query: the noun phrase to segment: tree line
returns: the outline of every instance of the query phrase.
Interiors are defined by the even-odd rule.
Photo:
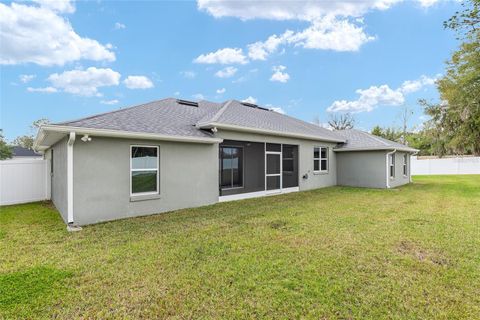
[[[451,18],[444,22],[444,27],[455,31],[457,39],[461,41],[459,48],[452,54],[451,58],[447,61],[445,75],[436,81],[436,86],[440,96],[440,102],[434,103],[422,99],[418,102],[424,109],[425,114],[431,118],[418,130],[407,132],[405,125],[403,129],[374,127],[371,133],[387,139],[407,144],[412,147],[420,150],[419,155],[435,155],[439,156],[448,155],[469,154],[480,156],[480,0],[468,0],[462,3],[462,10],[455,13]],[[338,130],[352,128],[354,124],[353,117],[349,116],[335,117],[329,123],[331,128]]]

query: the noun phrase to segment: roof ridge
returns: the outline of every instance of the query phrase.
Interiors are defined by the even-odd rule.
[[[214,122],[216,122],[225,111],[228,107],[234,100],[229,100],[225,102],[224,102],[222,106],[211,118],[206,121],[201,121],[204,119],[200,119],[196,124],[196,126],[200,126],[206,124]]]
[[[217,121],[220,117],[225,111],[228,107],[233,101],[234,100],[228,100],[212,118],[211,121],[213,122]]]
[[[163,99],[155,100],[145,103],[138,105],[131,106],[124,108],[119,109],[100,113],[89,116],[70,120],[56,123],[52,123],[52,125],[64,125],[69,123],[76,122],[84,120],[89,120],[98,117],[110,114],[121,112],[135,108],[144,106],[153,103],[167,100],[171,99],[175,99],[173,98],[169,97]]]

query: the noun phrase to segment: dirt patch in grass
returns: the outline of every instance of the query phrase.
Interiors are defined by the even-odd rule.
[[[409,256],[414,258],[419,261],[426,262],[430,262],[436,265],[445,266],[449,264],[448,259],[442,254],[438,252],[434,252],[434,251],[423,248],[419,244],[406,240],[402,240],[397,246],[397,251],[403,255]]]
[[[274,220],[270,222],[269,223],[270,228],[279,230],[284,229],[286,229],[288,224],[286,221],[278,219],[279,220]]]

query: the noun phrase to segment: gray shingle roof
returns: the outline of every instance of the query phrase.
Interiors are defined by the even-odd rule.
[[[19,146],[13,146],[12,151],[13,156],[16,157],[39,157],[42,155],[40,154],[35,152],[34,150],[26,148]]]
[[[272,131],[285,134],[294,134],[317,137],[321,139],[337,141],[343,141],[343,139],[331,131],[313,124],[276,112],[259,108],[246,106],[239,101],[235,100],[229,100],[216,114],[210,114],[200,120],[198,125],[203,126],[208,126],[208,124],[220,124],[238,126],[242,127]]]
[[[198,107],[189,106],[180,104],[173,98],[169,98],[151,102],[145,104],[96,115],[81,119],[54,124],[57,125],[101,129],[105,129],[146,133],[150,133],[167,135],[189,137],[199,137],[203,138],[212,136],[208,132],[200,130],[195,127],[196,122],[206,115],[214,113],[220,109],[222,104],[205,101],[200,101]]]
[[[399,143],[392,141],[361,131],[353,129],[347,130],[341,130],[335,131],[336,134],[344,138],[346,142],[335,149],[339,151],[358,150],[391,150],[395,149],[403,151],[414,152],[419,150],[409,147]]]
[[[298,135],[304,137],[312,137],[319,140],[346,142],[339,145],[336,150],[340,151],[357,150],[387,150],[396,149],[414,152],[416,150],[395,142],[391,141],[357,130],[331,131],[295,118],[265,109],[246,105],[236,100],[231,100],[221,103],[198,101],[198,107],[181,104],[173,97],[132,107],[65,122],[57,123],[53,125],[98,129],[105,129],[139,133],[148,133],[182,137],[213,138],[213,134],[206,130],[199,129],[220,125],[274,132],[280,135]]]

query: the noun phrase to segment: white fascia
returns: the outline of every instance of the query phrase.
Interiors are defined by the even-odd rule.
[[[61,133],[68,134],[72,132],[76,133],[78,135],[83,135],[87,134],[91,136],[104,137],[110,137],[134,139],[157,140],[183,142],[198,143],[211,144],[220,143],[224,140],[218,138],[178,136],[151,133],[124,131],[118,130],[102,129],[79,127],[52,125],[43,125],[40,129],[34,142],[34,150],[42,151],[47,149],[51,146],[42,144],[48,132]]]

